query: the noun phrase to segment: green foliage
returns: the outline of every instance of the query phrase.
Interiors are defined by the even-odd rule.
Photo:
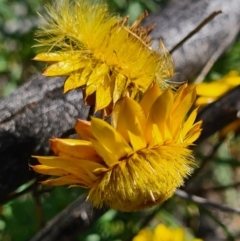
[[[47,0],[40,0],[36,1],[28,0],[23,1],[11,0],[0,0],[0,96],[6,95],[11,92],[20,84],[30,76],[37,71],[38,67],[31,59],[35,55],[35,51],[32,47],[34,44],[34,32],[38,24],[38,17],[36,12],[43,12],[43,6]],[[198,231],[198,222],[201,211],[221,227],[229,240],[233,240],[232,234],[222,220],[217,219],[211,212],[201,209],[196,205],[184,201],[177,198],[173,198],[165,204],[165,209],[155,209],[144,212],[130,213],[121,213],[111,210],[107,212],[90,228],[77,238],[81,241],[112,241],[129,240],[133,235],[137,233],[142,224],[141,220],[146,220],[151,214],[155,212],[154,218],[146,224],[150,227],[155,227],[160,221],[174,227],[187,223],[196,235]],[[22,241],[29,240],[37,231],[40,227],[41,223],[49,220],[62,210],[80,195],[83,191],[77,188],[69,189],[65,187],[59,187],[41,194],[41,204],[39,213],[38,201],[30,194],[25,195],[10,202],[1,207],[0,212],[0,240],[5,241]],[[239,149],[240,139],[231,139],[211,160],[205,168],[204,174],[199,177],[194,186],[200,186],[205,188],[204,191],[213,185],[220,186],[228,185],[237,181],[236,177],[238,173],[235,169],[240,166],[240,159],[233,154]],[[106,0],[112,11],[124,15],[129,15],[131,23],[146,9],[151,12],[155,11],[161,3],[167,1],[129,0]],[[207,79],[215,79],[224,75],[231,70],[236,70],[240,72],[240,42],[239,40],[234,43],[231,48],[215,65],[209,74]],[[228,202],[239,197],[236,188],[230,192],[224,192],[223,196]],[[204,158],[199,150],[197,157],[200,166]],[[214,144],[214,139],[210,141]]]
[[[24,80],[25,80],[34,73],[36,72],[36,64],[33,64],[31,60],[35,54],[32,46],[34,43],[34,31],[37,27],[38,19],[37,12],[42,11],[42,7],[46,0],[31,1],[31,0],[22,1],[6,0],[1,0],[0,3],[0,95],[6,95],[11,92]]]
[[[42,224],[49,220],[57,214],[83,193],[83,190],[74,188],[61,187],[53,189],[44,192],[38,200],[36,196],[34,199],[32,193],[24,195],[19,198],[5,204],[2,208],[0,215],[0,240],[5,241],[23,241],[27,240],[35,234]],[[19,189],[24,189],[25,184]]]
[[[220,73],[221,76],[226,75],[229,71],[234,70],[240,72],[240,40],[238,39],[230,48],[216,63],[213,67],[209,75],[209,78],[212,79],[217,79]]]

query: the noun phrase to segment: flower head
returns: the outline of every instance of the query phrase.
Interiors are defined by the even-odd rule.
[[[33,59],[41,61],[49,62],[50,66],[44,71],[44,75],[48,76],[65,75],[67,79],[64,86],[64,92],[80,87],[84,89],[86,103],[90,105],[95,105],[95,110],[104,110],[107,114],[111,108],[112,104],[116,102],[121,96],[129,96],[133,98],[146,91],[153,81],[158,82],[162,88],[166,85],[165,80],[172,76],[173,72],[173,65],[171,57],[161,43],[158,52],[152,50],[150,46],[151,40],[148,35],[151,30],[140,27],[140,23],[144,15],[130,27],[126,25],[127,19],[112,15],[108,13],[106,5],[102,4],[95,4],[90,1],[83,0],[70,2],[69,0],[59,1],[57,6],[48,6],[48,16],[44,18],[44,24],[37,34],[38,46],[43,46],[47,48],[45,52],[40,53]]]
[[[203,241],[200,239],[196,239],[198,238],[191,239],[187,238],[187,237],[186,233],[184,229],[180,227],[178,228],[172,228],[168,227],[163,224],[159,224],[154,230],[155,231],[152,231],[148,229],[142,229],[138,234],[138,235],[133,238],[133,241]]]
[[[125,97],[118,101],[112,116],[112,125],[100,119],[92,118],[91,122],[78,120],[75,129],[82,140],[64,139],[51,139],[51,148],[57,156],[47,157],[37,157],[41,164],[33,167],[35,171],[44,174],[58,176],[57,178],[44,181],[43,184],[52,185],[61,185],[65,184],[81,186],[89,189],[88,199],[97,207],[108,206],[121,211],[131,211],[140,210],[162,202],[172,196],[175,190],[183,184],[184,180],[191,172],[194,164],[191,152],[188,148],[198,137],[200,133],[201,122],[194,123],[197,112],[196,108],[185,122],[185,117],[195,98],[195,90],[183,85],[175,95],[171,89],[162,92],[155,83],[145,94],[140,104],[131,98]]]

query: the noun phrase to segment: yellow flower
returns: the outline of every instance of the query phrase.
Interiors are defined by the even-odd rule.
[[[210,83],[201,83],[196,85],[197,95],[199,96],[196,101],[196,105],[199,106],[205,105],[211,103],[215,101],[222,96],[227,92],[237,86],[240,85],[240,76],[238,72],[236,71],[232,71],[227,74],[227,75],[220,79],[212,82]]]
[[[187,237],[186,233],[184,229],[180,227],[178,228],[170,228],[162,224],[159,224],[154,230],[153,232],[150,230],[146,228],[141,230],[138,235],[133,238],[133,241],[191,241],[203,241],[200,239],[196,239],[198,238],[191,239],[187,238]]]
[[[151,40],[148,35],[152,28],[146,29],[139,26],[143,16],[131,26],[126,26],[127,18],[122,18],[109,14],[106,5],[83,0],[70,2],[69,0],[57,1],[56,6],[47,6],[48,16],[43,18],[44,24],[37,34],[38,46],[47,47],[46,52],[39,53],[34,59],[36,60],[49,62],[50,66],[45,70],[44,75],[49,76],[68,76],[64,86],[64,92],[83,86],[86,104],[95,105],[95,111],[102,110],[109,114],[111,110],[112,103],[115,103],[122,96],[129,96],[133,98],[146,91],[153,81],[158,82],[162,88],[166,85],[166,80],[173,75],[173,64],[170,56],[161,43],[158,52],[152,50],[150,46]]]
[[[92,118],[91,122],[78,120],[75,129],[82,140],[68,139],[51,139],[51,148],[57,156],[43,157],[37,157],[41,165],[37,165],[32,168],[39,173],[50,175],[61,176],[54,179],[46,180],[42,184],[51,185],[75,185],[90,189],[87,198],[97,207],[107,206],[122,211],[131,211],[140,210],[162,202],[171,197],[176,189],[183,184],[185,178],[192,172],[193,158],[188,148],[198,137],[200,133],[201,122],[194,123],[197,112],[196,108],[184,122],[185,117],[195,99],[195,90],[183,85],[175,95],[171,89],[162,92],[155,83],[145,94],[140,104],[130,98],[125,97],[118,102],[112,116],[112,126],[101,119]]]
[[[196,106],[203,106],[211,103],[215,101],[232,89],[237,86],[240,85],[240,76],[239,72],[235,71],[230,71],[229,73],[222,78],[218,80],[214,81],[210,83],[201,83],[196,85],[196,88],[198,97],[195,103]],[[240,118],[237,119],[226,126],[219,131],[219,137],[220,139],[224,139],[228,134],[228,133],[233,132],[238,133],[240,130]]]

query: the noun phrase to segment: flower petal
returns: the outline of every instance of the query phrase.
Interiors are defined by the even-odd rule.
[[[79,184],[79,186],[85,187],[85,186],[80,184],[79,182],[80,180],[78,178],[73,175],[66,175],[68,176],[64,176],[57,178],[51,179],[44,181],[41,182],[42,184],[52,186],[58,186],[70,184]]]
[[[224,94],[225,93],[232,88],[234,88],[230,85],[228,85],[220,83],[203,83],[196,85],[196,87],[197,95],[201,95],[201,96],[217,98]]]
[[[176,99],[177,104],[175,102],[171,112],[171,121],[172,125],[170,126],[171,128],[172,133],[175,134],[175,132],[183,122],[187,114],[194,102],[196,98],[196,93],[195,89],[191,89],[187,87],[181,90],[183,91],[181,98],[181,102],[179,99],[179,103]]]
[[[35,165],[30,167],[32,168],[32,169],[37,172],[42,174],[56,176],[61,176],[68,175],[69,173],[69,172],[63,169],[55,167],[51,167],[44,165]]]
[[[84,86],[86,83],[86,79],[82,78],[81,77],[81,73],[77,72],[72,72],[74,73],[71,73],[69,77],[66,80],[64,84],[64,93],[65,93],[70,90],[75,89],[79,87]]]
[[[104,153],[107,152],[111,154],[112,156],[116,156],[117,161],[118,160],[129,154],[132,150],[131,148],[124,139],[121,134],[120,134],[110,125],[106,122],[97,118],[92,117],[91,122],[91,126],[92,132],[99,144],[96,144],[96,142],[93,142],[93,144],[96,149],[97,146],[98,150],[99,151],[102,147]],[[116,163],[116,159],[112,162],[108,157],[107,163],[108,164],[106,165],[111,166]]]
[[[145,114],[149,113],[152,106],[155,101],[162,93],[162,92],[159,88],[159,87],[155,82],[145,93],[140,103],[141,106]]]
[[[68,157],[48,156],[45,157],[41,156],[32,156],[36,158],[37,158],[40,163],[47,166],[52,167],[61,168],[70,172],[72,171],[70,171],[72,167],[82,169],[87,169],[90,171],[92,171],[98,168],[100,168],[105,167],[101,164],[90,160],[84,160]]]
[[[163,94],[158,97],[152,106],[151,110],[150,111],[149,117],[152,123],[157,125],[160,131],[160,132],[164,134],[164,138],[163,136],[164,140],[167,133],[168,135],[167,126],[167,121],[171,112],[171,111],[173,104],[173,94],[171,89],[170,88],[163,92]]]
[[[197,116],[197,114],[198,108],[195,108],[191,113],[188,118],[185,122],[182,129],[182,135],[183,139],[187,134],[188,132],[192,127],[194,122]]]
[[[201,132],[202,121],[198,121],[200,122],[195,123],[189,131],[186,136],[184,142],[185,143],[189,145],[190,145],[200,136]]]
[[[100,142],[93,139],[91,141],[95,149],[102,158],[104,162],[107,166],[108,167],[113,167],[115,165],[119,164],[119,157],[118,159],[119,154],[118,153],[114,153],[106,146],[101,144]]]
[[[72,139],[59,139],[55,138],[57,139],[51,139],[51,148],[55,154],[61,156],[62,153],[71,157],[79,158],[82,159],[86,159],[90,160],[99,161],[101,160],[94,149],[92,144],[88,141]]]
[[[122,101],[121,105],[122,105],[119,113],[119,117],[116,129],[121,133],[128,136],[124,136],[126,140],[130,142],[134,150],[135,151],[139,150],[145,147],[146,147],[146,141],[144,133],[145,128],[146,124],[146,117],[141,107],[137,102],[132,99],[125,97]]]
[[[209,104],[217,100],[217,98],[209,97],[198,97],[196,101],[195,102],[195,106],[201,106]]]
[[[75,61],[71,60],[67,60],[56,63],[51,65],[45,70],[43,74],[47,76],[53,76],[66,75],[72,72],[80,69],[85,67],[87,63],[84,61],[79,61],[81,60]]]
[[[114,89],[113,96],[113,103],[115,104],[118,99],[120,99],[121,96],[126,86],[127,80],[127,79],[124,75],[120,74],[119,74],[116,76]]]
[[[75,127],[74,127],[77,133],[81,139],[86,140],[93,139],[95,138],[92,133],[91,127],[91,123],[88,121],[83,120],[79,119],[78,119],[75,125]]]
[[[65,53],[51,52],[46,52],[48,53],[43,52],[42,53],[38,53],[33,59],[33,60],[42,61],[50,61],[54,62],[67,60],[66,59],[70,56],[72,55],[70,55]]]
[[[100,64],[94,67],[87,81],[87,83],[86,92],[87,96],[93,93],[98,89],[99,85],[101,85],[102,84],[104,80],[106,75],[108,75],[109,69],[109,67],[105,64]]]
[[[99,110],[103,109],[109,105],[112,99],[111,92],[112,94],[111,85],[111,81],[109,75],[105,76],[103,81],[102,82],[98,87],[97,91],[96,92],[96,97],[95,112],[97,112]]]

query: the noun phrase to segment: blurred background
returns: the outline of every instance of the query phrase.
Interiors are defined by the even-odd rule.
[[[212,213],[207,209],[198,205],[175,196],[161,206],[149,210],[145,212],[127,214],[109,210],[89,229],[75,240],[94,241],[113,241],[130,240],[143,227],[147,226],[152,228],[161,223],[174,227],[184,226],[189,234],[190,240],[195,236],[212,236],[214,232],[218,232],[222,240],[240,240],[240,216],[223,213],[214,209]],[[0,97],[6,96],[36,73],[41,72],[44,66],[32,60],[37,51],[31,47],[35,44],[34,33],[39,23],[38,13],[44,13],[44,6],[49,0],[40,0],[36,1],[28,0],[23,1],[13,0],[0,0]],[[233,207],[240,206],[239,181],[240,167],[240,139],[238,134],[230,131],[220,142],[217,134],[210,138],[204,145],[200,145],[195,151],[196,161],[200,165],[211,155],[211,162],[204,166],[202,174],[198,178],[199,193],[206,193],[212,200],[221,201]],[[29,193],[0,206],[0,241],[25,241],[30,239],[46,222],[52,218],[80,195],[83,191],[79,189],[69,189],[65,186],[52,189],[44,189],[40,200],[33,193]],[[149,12],[157,11],[168,0],[127,0],[108,0],[110,11],[123,15],[129,15],[131,24],[145,9]],[[216,63],[206,77],[206,83],[221,79],[231,71],[235,71],[235,77],[240,71],[240,42],[239,37],[228,50]],[[202,228],[200,220],[204,220],[206,225]],[[24,190],[27,184],[20,187],[18,191]]]

